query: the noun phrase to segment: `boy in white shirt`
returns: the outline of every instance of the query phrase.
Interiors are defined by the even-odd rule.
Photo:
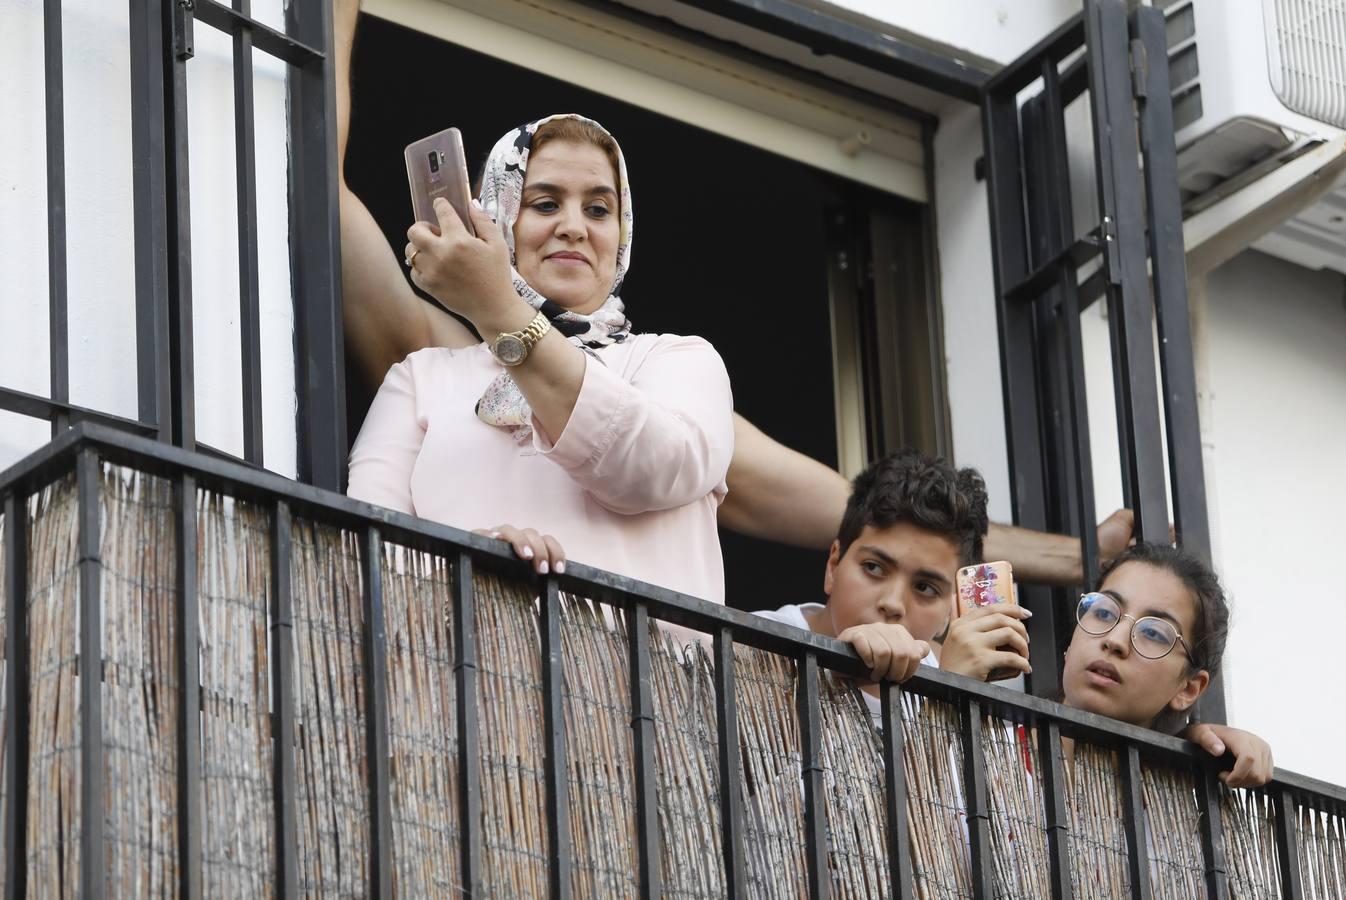
[[[839,533],[832,545],[824,576],[825,602],[790,605],[756,614],[849,642],[877,680],[906,681],[922,663],[983,680],[993,668],[1029,673],[1027,633],[1023,623],[1032,613],[1018,606],[978,608],[950,624],[956,569],[980,561],[988,524],[985,483],[973,468],[959,469],[913,450],[904,450],[876,462],[856,478]],[[937,659],[930,645],[942,634],[942,647]],[[877,684],[866,684],[867,696],[877,697]]]

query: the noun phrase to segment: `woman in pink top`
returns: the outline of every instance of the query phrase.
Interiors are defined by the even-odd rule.
[[[633,334],[618,292],[631,256],[633,216],[624,160],[613,137],[591,120],[565,114],[533,122],[502,137],[488,158],[477,208],[472,209],[474,238],[445,201],[437,201],[438,227],[418,222],[409,231],[405,257],[414,283],[473,324],[485,342],[459,349],[433,347],[413,353],[389,371],[351,452],[349,495],[468,530],[498,524],[487,532],[506,538],[542,572],[563,569],[565,556],[717,602],[723,602],[723,569],[715,520],[734,443],[732,400],[727,373],[717,352],[700,337]]]

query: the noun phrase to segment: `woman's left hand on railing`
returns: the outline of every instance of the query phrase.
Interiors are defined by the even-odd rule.
[[[1270,781],[1274,773],[1274,762],[1269,744],[1255,734],[1225,725],[1209,723],[1201,723],[1188,727],[1181,736],[1197,744],[1214,756],[1219,757],[1228,752],[1234,756],[1235,763],[1232,769],[1219,775],[1220,780],[1231,788],[1259,787]]]
[[[522,529],[503,524],[491,529],[474,529],[474,533],[507,542],[519,558],[532,562],[537,572],[544,575],[553,572],[560,574],[565,571],[565,552],[557,540],[551,535],[545,535],[532,528]]]

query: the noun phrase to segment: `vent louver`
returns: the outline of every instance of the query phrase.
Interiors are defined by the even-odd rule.
[[[1269,74],[1274,94],[1291,110],[1335,127],[1346,128],[1346,0],[1264,0]]]

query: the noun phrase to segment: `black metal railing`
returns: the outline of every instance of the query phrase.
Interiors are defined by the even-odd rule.
[[[562,711],[560,593],[586,596],[624,611],[629,623],[630,715],[636,761],[628,787],[636,799],[641,896],[656,897],[660,892],[650,676],[649,619],[660,620],[711,634],[714,646],[722,863],[731,896],[746,885],[734,646],[745,644],[795,661],[810,897],[828,894],[829,835],[820,803],[823,773],[819,765],[819,674],[822,669],[863,678],[864,666],[841,642],[579,564],[545,578],[486,538],[375,507],[241,465],[83,422],[0,476],[5,516],[7,803],[5,821],[7,897],[24,894],[31,672],[26,669],[27,523],[30,496],[73,471],[78,505],[80,648],[85,673],[100,654],[99,492],[104,463],[148,473],[171,483],[178,552],[174,625],[179,652],[178,807],[181,892],[197,897],[201,882],[201,764],[197,659],[196,490],[210,490],[271,510],[271,590],[274,838],[276,894],[294,897],[300,888],[296,857],[294,643],[280,638],[291,628],[291,518],[298,516],[359,535],[364,623],[363,650],[368,832],[368,888],[373,896],[391,896],[392,834],[389,825],[387,638],[382,627],[383,583],[376,564],[387,541],[456,561],[453,599],[459,804],[458,840],[464,889],[471,895],[483,889],[481,788],[476,764],[480,736],[474,622],[474,573],[485,568],[535,586],[541,599],[540,625],[545,718],[548,857],[553,896],[568,896],[571,840],[567,802],[567,729]],[[954,704],[962,711],[963,788],[975,897],[993,897],[991,811],[980,733],[985,712],[1039,729],[1044,807],[1054,896],[1071,897],[1063,785],[1065,777],[1059,737],[1071,737],[1120,751],[1130,878],[1134,897],[1148,896],[1147,856],[1140,788],[1141,759],[1194,771],[1202,820],[1204,870],[1211,897],[1229,895],[1216,764],[1203,751],[1177,739],[943,672],[924,669],[903,687],[888,683],[882,691],[887,861],[897,896],[911,896],[913,867],[907,836],[907,791],[899,710],[903,691]],[[1265,793],[1275,801],[1278,863],[1285,897],[1302,897],[1297,805],[1346,816],[1346,789],[1279,770]],[[81,894],[95,897],[105,889],[101,817],[86,812],[102,808],[106,777],[101,741],[81,742]],[[78,711],[84,736],[102,734],[100,679],[83,678]]]
[[[259,466],[263,461],[262,411],[253,55],[257,50],[287,65],[290,244],[295,322],[295,362],[300,478],[335,490],[344,486],[345,428],[334,85],[331,4],[325,0],[298,0],[286,4],[286,32],[277,31],[251,18],[251,0],[133,0],[129,3],[136,334],[138,412],[134,420],[72,403],[70,372],[62,24],[62,3],[50,0],[44,4],[48,271],[49,391],[45,397],[0,385],[0,409],[51,422],[53,435],[75,422],[88,421],[156,437],[189,448],[196,448],[188,133],[187,65],[193,56],[197,22],[232,35],[238,220],[243,460]]]
[[[1123,498],[1135,514],[1138,538],[1167,544],[1171,520],[1181,546],[1210,561],[1210,548],[1191,332],[1188,317],[1181,211],[1163,13],[1147,6],[1128,12],[1125,0],[1085,0],[1084,10],[991,79],[983,90],[983,130],[997,293],[1005,415],[1015,521],[1018,525],[1080,535],[1085,583],[1094,583],[1098,572],[1094,478],[1080,316],[1098,298],[1107,301]],[[1065,108],[1087,91],[1092,107],[1094,164],[1100,219],[1079,231],[1073,217]],[[1031,689],[1039,695],[1057,689],[1061,640],[1071,626],[1065,594],[1029,586],[1024,598],[1037,614],[1029,625],[1034,649]],[[1218,682],[1201,702],[1205,717],[1223,719],[1223,699]],[[1163,393],[1161,406],[1152,339],[1156,322]],[[1165,480],[1165,439],[1172,505]],[[1096,265],[1081,281],[1081,269]]]

